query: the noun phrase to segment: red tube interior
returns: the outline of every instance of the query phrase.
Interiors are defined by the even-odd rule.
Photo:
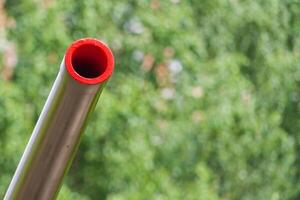
[[[114,60],[113,55],[109,48],[105,44],[98,40],[90,38],[84,38],[86,39],[81,39],[74,42],[67,50],[65,58],[65,65],[67,70],[72,77],[77,81],[83,84],[98,84],[103,82],[107,80],[111,75],[113,71],[114,65]]]

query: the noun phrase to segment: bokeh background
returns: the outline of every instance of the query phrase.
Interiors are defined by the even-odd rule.
[[[300,199],[300,60],[300,3],[295,0],[117,0],[88,0],[84,1],[66,0],[0,0],[0,197],[3,196],[56,76],[66,48],[73,40],[87,36],[102,39],[112,48],[116,61],[115,73],[103,93],[82,141],[79,152],[59,194],[59,200],[144,200],[183,200],[235,200]]]

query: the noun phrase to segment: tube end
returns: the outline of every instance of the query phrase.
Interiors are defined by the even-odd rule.
[[[114,68],[114,58],[112,53],[108,46],[99,40],[92,38],[85,38],[74,41],[68,48],[66,52],[65,59],[65,65],[68,72],[71,76],[73,78],[77,81],[82,84],[100,84],[104,82],[109,79],[113,72]]]

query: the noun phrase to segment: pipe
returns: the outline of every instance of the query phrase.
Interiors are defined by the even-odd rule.
[[[59,72],[39,118],[28,143],[4,198],[4,200],[51,200],[55,199],[59,191],[63,178],[72,162],[78,148],[81,136],[87,123],[88,118],[93,111],[102,90],[106,82],[112,74],[114,66],[114,60],[112,52],[105,44],[98,40],[90,38],[86,38],[75,41],[68,47],[66,54],[61,64]]]

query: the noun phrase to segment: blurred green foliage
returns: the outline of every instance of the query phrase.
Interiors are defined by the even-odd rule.
[[[65,50],[73,40],[88,36],[104,40],[113,50],[116,61],[115,73],[103,93],[97,108],[85,133],[77,156],[59,195],[60,200],[82,200],[101,199],[116,200],[131,199],[135,200],[146,199],[191,199],[215,200],[240,199],[246,200],[255,199],[300,199],[300,67],[299,63],[300,49],[300,3],[295,0],[112,0],[101,1],[97,0],[80,1],[68,0],[10,0],[3,3],[0,18],[0,162],[0,197],[4,194],[55,78]]]

